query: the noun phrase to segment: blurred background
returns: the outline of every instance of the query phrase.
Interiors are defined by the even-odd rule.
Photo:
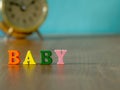
[[[58,90],[120,90],[120,0],[47,0],[49,9],[48,11],[48,15],[45,21],[39,29],[45,38],[44,42],[38,38],[23,39],[13,39],[9,40],[8,38],[0,38],[0,90]],[[8,54],[8,50],[17,50],[21,52],[20,59],[21,57],[21,65],[8,65],[8,60],[9,56]],[[41,57],[40,52],[42,50],[48,50],[52,51],[53,64],[49,65],[39,65],[41,61]],[[56,65],[58,58],[54,51],[55,49],[59,49],[63,50],[65,49],[68,51],[64,58],[65,65]],[[28,50],[30,50],[37,64],[35,65],[22,65],[25,58]],[[0,30],[0,36],[5,35]],[[37,34],[33,34],[32,36],[36,35],[37,38]],[[25,0],[23,1],[29,1]]]
[[[104,35],[119,34],[120,32],[120,0],[46,0],[48,1],[48,5],[49,9],[48,15],[46,20],[40,28],[39,28],[42,34],[45,35]],[[3,35],[2,31],[0,31],[0,35]]]

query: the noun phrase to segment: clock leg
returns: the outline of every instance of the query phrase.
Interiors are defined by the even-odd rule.
[[[36,32],[38,36],[41,40],[45,40],[44,39],[41,33],[37,30]]]
[[[13,28],[11,26],[8,30],[7,34],[4,38],[5,41],[9,39],[10,38],[12,33],[13,33]]]
[[[8,36],[9,38],[13,32],[13,28],[11,26],[8,30],[8,34],[7,32]]]

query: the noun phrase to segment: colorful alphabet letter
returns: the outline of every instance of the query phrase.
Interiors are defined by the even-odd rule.
[[[21,61],[19,57],[20,55],[19,51],[15,50],[10,50],[8,51],[9,55],[9,63],[7,64],[15,65],[20,64],[20,60]]]
[[[52,53],[51,51],[41,51],[41,63],[40,64],[44,65],[48,65],[52,63],[52,57],[51,59]]]
[[[58,57],[58,61],[57,64],[64,64],[63,59],[64,55],[66,54],[67,50],[54,50],[54,51]]]
[[[31,52],[30,49],[27,53],[27,54],[23,63],[24,64],[36,64],[36,62],[35,62]]]

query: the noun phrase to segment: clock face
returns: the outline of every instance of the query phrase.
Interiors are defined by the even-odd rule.
[[[36,29],[41,25],[45,18],[47,14],[47,7],[46,0],[3,0],[3,17],[5,21],[5,23],[6,23],[10,26],[11,26],[17,30],[19,32],[33,32],[34,30],[38,30]]]

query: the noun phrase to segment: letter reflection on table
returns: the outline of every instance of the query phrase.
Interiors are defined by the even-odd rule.
[[[11,87],[15,87],[14,86],[16,84],[17,86],[20,80],[20,66],[18,65],[8,65],[8,72],[7,76],[8,74],[8,79],[10,79],[6,82],[10,83]],[[12,85],[13,85],[13,86],[12,86]]]
[[[36,69],[36,64],[32,64],[28,65],[29,64],[23,64],[23,67],[25,72],[27,76],[28,77],[32,77],[32,76],[34,73],[35,67]]]

